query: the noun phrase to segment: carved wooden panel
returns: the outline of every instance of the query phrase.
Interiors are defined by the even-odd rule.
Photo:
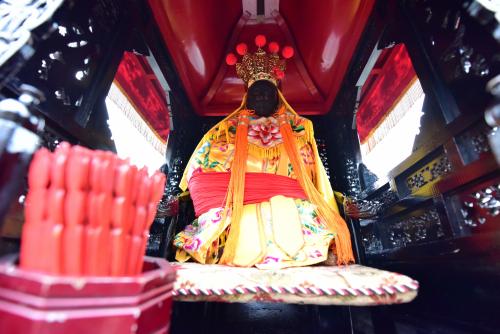
[[[58,9],[53,17],[45,24],[52,27],[53,32],[48,39],[37,45],[34,55],[7,85],[10,90],[17,92],[21,84],[29,84],[41,90],[44,94],[46,99],[40,106],[40,110],[63,129],[72,135],[81,136],[89,135],[81,129],[86,127],[93,113],[97,111],[96,102],[104,97],[111,82],[114,74],[114,68],[118,63],[122,53],[126,47],[124,40],[127,34],[125,30],[131,27],[122,25],[127,14],[127,7],[117,0],[93,0],[81,2],[68,0]]]
[[[366,255],[367,254],[376,254],[382,252],[384,249],[378,229],[375,223],[377,221],[366,221],[360,226],[361,238]]]
[[[404,248],[410,246],[424,244],[435,241],[442,240],[449,236],[447,232],[448,228],[443,221],[437,209],[434,205],[426,205],[426,206],[389,217],[382,217],[375,220],[361,221],[361,236],[366,254],[376,254],[388,250]]]
[[[487,136],[490,128],[482,121],[475,125],[455,137],[454,141],[457,146],[462,161],[465,166],[473,162],[478,160],[482,156],[491,151]]]
[[[428,208],[424,210],[413,211],[409,215],[394,220],[387,225],[389,243],[387,246],[390,248],[400,248],[416,244],[420,244],[443,239],[445,235],[443,224],[436,209],[434,208]]]
[[[320,138],[316,138],[318,153],[325,170],[329,180],[330,178],[330,166],[328,160],[328,154],[327,149],[326,142],[324,139]]]
[[[473,1],[439,0],[412,0],[408,2],[408,6],[417,25],[421,38],[433,64],[455,99],[461,113],[474,113],[478,110],[483,110],[489,98],[484,88],[487,81],[491,79],[498,71],[499,60],[496,54],[498,48],[493,47],[497,44],[492,35],[488,33],[474,17]],[[445,110],[449,114],[452,110]]]
[[[414,172],[406,178],[406,185],[412,195],[428,195],[432,194],[432,186],[435,184],[446,175],[450,173],[451,169],[451,165],[446,155],[443,154],[429,162],[423,167]]]
[[[454,192],[447,197],[446,201],[449,208],[449,214],[453,215],[455,223],[454,230],[457,235],[467,235],[490,232],[500,231],[500,177],[498,176],[482,182],[471,185],[457,192]]]

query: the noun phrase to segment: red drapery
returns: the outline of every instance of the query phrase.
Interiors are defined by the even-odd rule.
[[[266,173],[246,173],[245,177],[244,204],[261,203],[259,202],[267,201],[274,196],[281,195],[293,198],[308,199],[297,180],[284,176]],[[192,176],[189,182],[189,188],[193,202],[197,217],[212,208],[224,207],[230,176],[230,172],[195,172]]]
[[[167,140],[169,132],[169,116],[167,102],[160,84],[149,65],[144,57],[129,52],[125,52],[115,77],[115,81],[141,116],[156,134],[164,143]]]
[[[361,101],[356,120],[358,134],[361,143],[365,142],[373,131],[377,128],[405,92],[416,77],[412,62],[403,43],[392,48],[389,55],[378,76],[374,83],[364,95]]]

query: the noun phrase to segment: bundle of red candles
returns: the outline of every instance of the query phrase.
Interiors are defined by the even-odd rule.
[[[29,169],[28,180],[29,189],[25,204],[25,224],[23,228],[20,262],[21,268],[59,275],[113,276],[136,275],[142,271],[143,259],[151,225],[154,219],[158,203],[162,197],[165,183],[165,175],[157,171],[150,176],[146,168],[140,169],[110,152],[88,150],[83,147],[61,143],[53,153],[43,148],[36,152]]]

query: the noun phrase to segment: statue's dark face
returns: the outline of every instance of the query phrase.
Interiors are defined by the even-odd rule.
[[[247,100],[246,104],[248,109],[253,110],[258,116],[267,117],[272,115],[276,111],[278,104],[278,95],[276,87],[273,83],[265,80],[261,80],[252,84],[248,90],[247,95]]]

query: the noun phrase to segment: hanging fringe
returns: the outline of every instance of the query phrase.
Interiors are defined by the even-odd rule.
[[[248,151],[250,155],[259,157],[263,159],[269,159],[269,160],[277,158],[280,156],[281,146],[281,144],[276,145],[272,147],[267,148],[263,147],[250,143],[248,145]]]
[[[122,113],[130,122],[137,131],[150,143],[153,148],[161,154],[164,155],[166,151],[166,141],[156,134],[153,129],[142,117],[123,91],[115,81],[111,86],[107,96],[118,106]]]
[[[407,113],[411,110],[413,106],[424,94],[423,90],[416,76],[401,94],[398,99],[394,102],[393,106],[380,121],[370,132],[366,138],[361,144],[361,146],[365,155],[369,153],[374,147],[384,139],[391,129],[395,127]]]
[[[336,211],[327,204],[322,195],[317,189],[309,176],[306,168],[301,157],[300,157],[292,129],[285,112],[284,106],[280,111],[279,119],[280,125],[280,132],[283,138],[283,142],[299,184],[301,185],[308,198],[317,208],[320,218],[326,223],[328,227],[335,235],[335,252],[337,256],[337,260],[339,265],[355,262],[351,245],[350,233],[345,222]],[[313,135],[312,130],[312,126],[305,132],[309,132],[309,135]]]
[[[230,208],[231,212],[231,222],[230,231],[225,245],[224,252],[220,260],[221,264],[232,264],[235,256],[238,240],[240,236],[240,222],[243,210],[245,182],[245,176],[248,153],[248,126],[250,117],[247,110],[242,110],[238,119],[235,141],[235,150],[234,157],[231,168],[231,173],[226,201],[225,212],[225,219],[227,219],[227,213]]]

